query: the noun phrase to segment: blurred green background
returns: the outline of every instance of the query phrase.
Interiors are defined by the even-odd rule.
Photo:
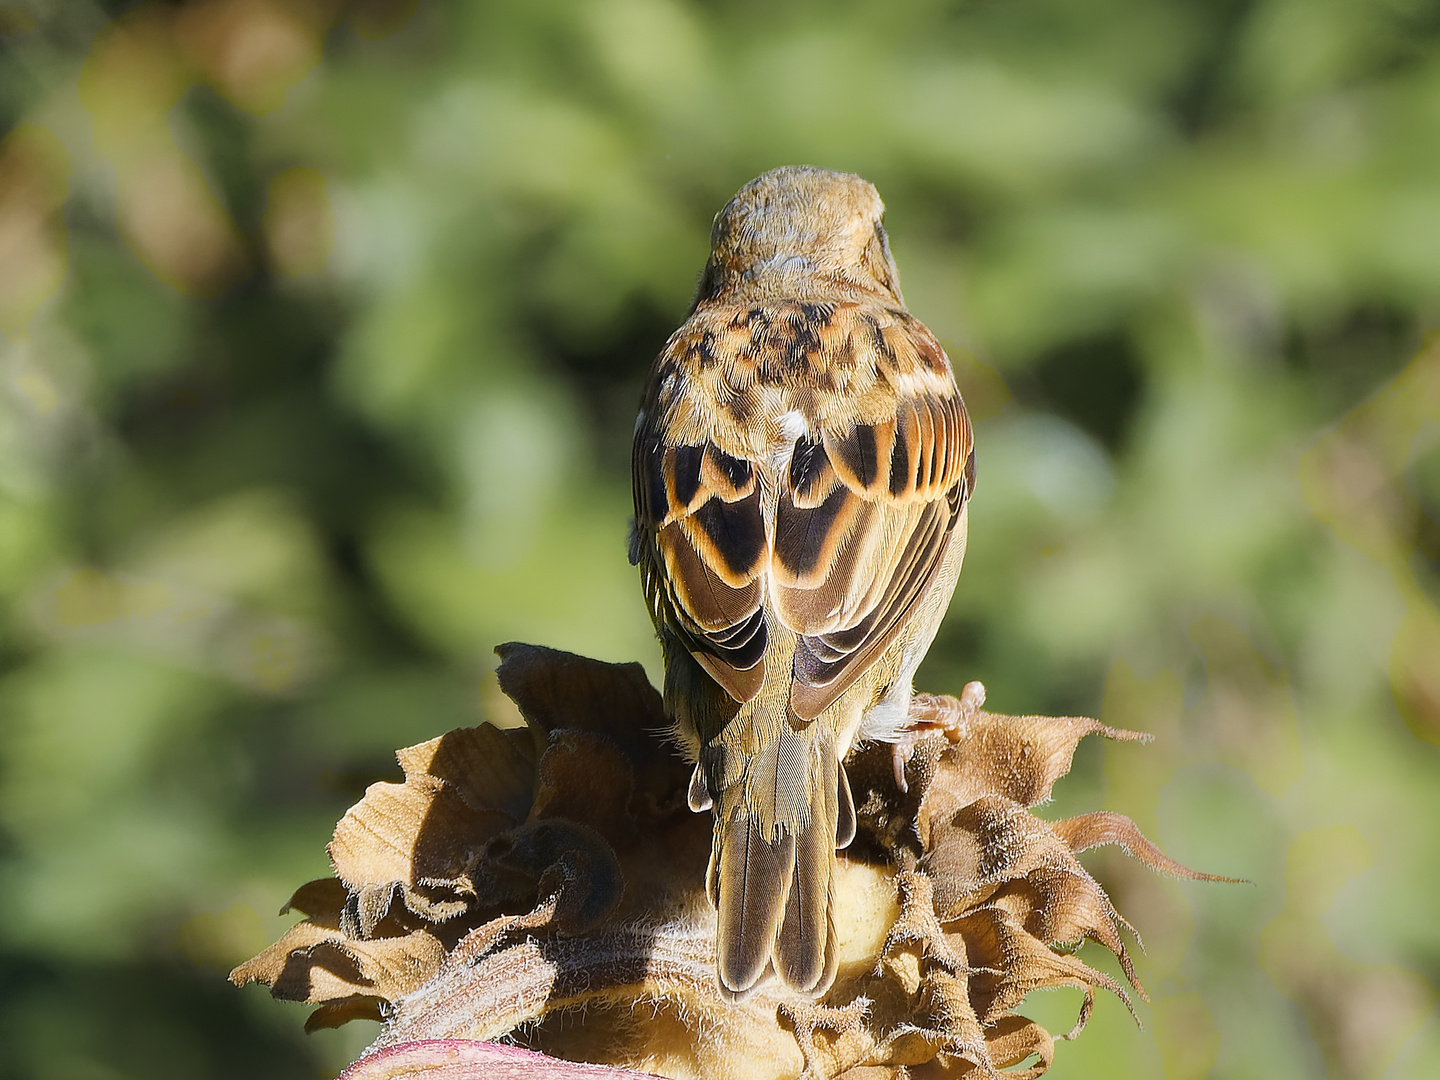
[[[554,0],[207,0],[197,3],[7,0],[0,8],[0,332],[0,1077],[25,1079],[331,1076],[373,1036],[373,1025],[303,1037],[303,1010],[227,984],[223,974],[291,921],[273,914],[297,883],[324,874],[330,826],[373,778],[396,776],[391,749],[500,712],[492,645],[516,638],[659,668],[635,573],[625,560],[630,428],[645,368],[689,304],[713,214],[744,180],[782,163],[859,171],[880,187],[909,304],[948,347],[977,427],[979,478],[965,575],[919,685],[950,693],[977,677],[1000,712],[1083,712],[1158,735],[1150,746],[1085,744],[1049,812],[1124,811],[1180,861],[1254,883],[1222,887],[1157,879],[1105,850],[1085,857],[1146,939],[1144,1032],[1107,999],[1078,1043],[1060,1046],[1054,1078],[1440,1076],[1440,748],[1440,343],[1424,334],[1440,322],[1440,4],[1418,0],[909,0],[884,4]],[[1060,992],[1033,1002],[1036,1015],[1065,1030],[1079,996]]]

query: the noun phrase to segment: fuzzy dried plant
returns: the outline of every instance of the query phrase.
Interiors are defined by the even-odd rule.
[[[712,824],[685,804],[690,770],[666,744],[660,698],[638,664],[612,665],[536,646],[502,645],[499,682],[526,720],[525,728],[468,727],[398,752],[404,783],[375,783],[339,823],[328,850],[336,876],[302,885],[287,905],[307,917],[230,975],[235,984],[262,981],[276,997],[315,1004],[308,1030],[366,1017],[384,1021],[381,1036],[346,1078],[600,1077],[605,1065],[677,1078],[888,1080],[901,1077],[1038,1077],[1051,1067],[1057,1036],[1016,1010],[1030,991],[1067,985],[1084,991],[1079,1016],[1062,1040],[1081,1033],[1099,988],[1131,1006],[1130,990],[1073,954],[1087,940],[1113,952],[1133,992],[1144,997],[1120,932],[1128,926],[1075,854],[1096,845],[1117,844],[1157,872],[1211,880],[1166,858],[1122,815],[1102,811],[1051,823],[1030,813],[1067,771],[1081,738],[1144,739],[1081,717],[1002,716],[984,711],[978,683],[959,698],[917,694],[911,712],[920,735],[903,755],[888,746],[861,747],[848,762],[861,833],[841,860],[835,889],[840,975],[820,1001],[797,996],[772,979],[738,1003],[723,998],[715,978],[715,918],[703,888]]]

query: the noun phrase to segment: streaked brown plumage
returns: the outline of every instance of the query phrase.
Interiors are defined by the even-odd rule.
[[[697,763],[689,794],[693,809],[714,808],[715,829],[708,885],[719,916],[717,977],[728,993],[745,994],[771,969],[796,991],[819,994],[836,973],[830,893],[835,851],[854,836],[854,811],[842,762],[856,738],[896,740],[904,735],[912,679],[952,594],[965,549],[966,504],[974,482],[973,433],[944,350],[903,305],[874,187],[858,177],[803,166],[769,172],[743,187],[715,219],[710,256],[691,313],[658,356],[644,395],[632,449],[636,527],[632,548],[665,655],[665,706],[686,751]]]

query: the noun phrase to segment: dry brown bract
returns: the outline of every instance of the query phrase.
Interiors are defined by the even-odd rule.
[[[1051,823],[1028,812],[1048,796],[1084,735],[1142,739],[1084,718],[1001,717],[954,698],[917,694],[912,713],[934,731],[918,741],[905,768],[908,792],[897,789],[891,747],[861,749],[849,765],[862,832],[838,868],[836,909],[841,943],[839,978],[821,1002],[809,1001],[770,981],[740,1003],[725,1002],[715,985],[714,917],[703,892],[712,824],[685,806],[689,770],[660,740],[662,703],[637,664],[613,665],[530,645],[501,646],[500,683],[529,723],[522,729],[466,728],[398,752],[404,783],[376,783],[339,823],[329,850],[336,877],[302,885],[288,904],[308,917],[230,975],[235,984],[264,981],[276,997],[318,1004],[306,1027],[334,1026],[362,1016],[386,1021],[376,1047],[346,1075],[358,1080],[405,1076],[444,1065],[456,1077],[477,1076],[494,1064],[465,1069],[454,1041],[511,1038],[558,1058],[617,1065],[678,1078],[860,1078],[990,1076],[1037,1077],[1053,1060],[1055,1035],[1014,1011],[1031,989],[1073,985],[1085,993],[1070,1039],[1084,1027],[1098,987],[1131,1004],[1124,987],[1070,953],[1087,938],[1112,950],[1135,991],[1143,995],[1119,932],[1124,922],[1075,853],[1100,844],[1117,843],[1158,872],[1202,878],[1166,858],[1122,815],[1102,812]]]

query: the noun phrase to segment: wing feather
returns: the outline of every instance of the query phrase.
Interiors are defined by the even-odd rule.
[[[766,636],[761,579],[769,552],[760,503],[760,490],[753,463],[726,453],[709,442],[668,446],[655,431],[641,428],[634,443],[633,464],[637,532],[650,539],[641,554],[656,561],[663,572],[645,574],[648,599],[654,611],[664,608],[702,666],[737,702],[751,699],[763,683]]]
[[[779,525],[796,513],[797,494],[780,492],[775,551],[772,562],[777,614],[800,635],[793,663],[791,706],[800,718],[814,718],[850,687],[894,640],[944,564],[954,526],[973,481],[973,434],[954,384],[948,378],[893,397],[890,417],[826,431],[820,443],[836,479],[824,505],[834,507],[828,530],[816,536],[812,529],[794,549],[783,545]],[[885,350],[902,371],[908,358],[917,357],[933,370],[944,353],[920,324],[906,322],[895,332],[875,331],[873,348]],[[809,557],[817,560],[802,574],[782,575],[780,567],[795,568]],[[824,475],[824,467],[811,461],[806,474]]]
[[[798,717],[811,720],[854,683],[890,644],[943,565],[953,526],[973,484],[972,430],[942,350],[922,324],[904,313],[844,304],[826,312],[821,330],[786,341],[771,337],[799,324],[791,302],[775,302],[776,312],[715,313],[712,326],[690,332],[703,349],[678,334],[658,367],[635,438],[633,463],[638,550],[651,568],[644,577],[652,610],[680,633],[697,662],[738,702],[750,701],[764,684],[771,617],[799,636],[792,669],[791,705]],[[760,433],[784,430],[792,413],[805,421],[781,452]],[[740,407],[768,402],[760,414],[746,418]],[[730,402],[735,415],[722,419],[715,401]],[[722,360],[725,364],[718,392],[713,377]],[[701,356],[709,368],[684,366]]]

